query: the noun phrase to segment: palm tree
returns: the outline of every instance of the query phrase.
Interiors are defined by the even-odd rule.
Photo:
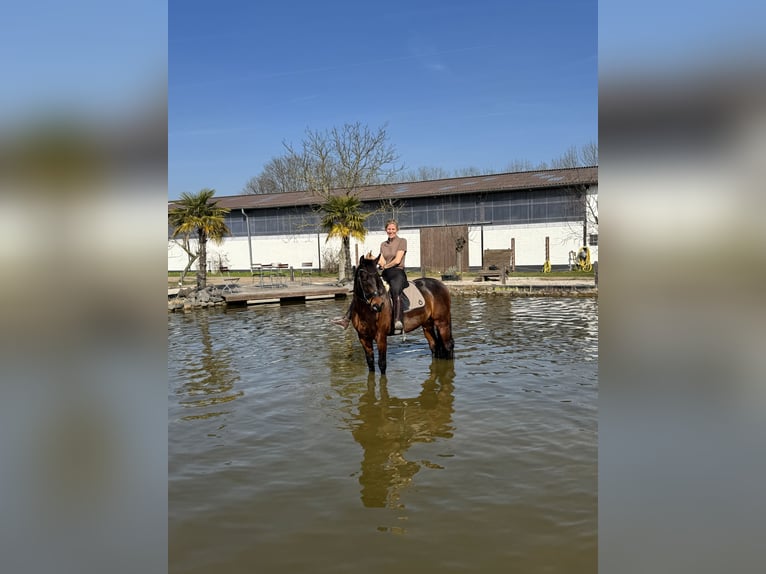
[[[327,239],[337,237],[341,239],[342,246],[341,255],[341,263],[339,271],[339,282],[351,280],[351,269],[350,238],[352,237],[360,241],[365,239],[367,232],[364,223],[370,214],[361,213],[362,202],[357,197],[349,195],[335,195],[329,197],[319,208],[322,213],[321,228],[328,233]]]
[[[200,290],[206,288],[206,274],[207,270],[206,251],[206,242],[211,239],[214,243],[221,243],[224,237],[231,233],[224,221],[224,217],[230,210],[226,208],[218,207],[216,201],[211,201],[216,190],[205,188],[194,194],[182,193],[178,201],[172,202],[177,206],[168,213],[169,224],[173,227],[172,237],[196,235],[198,250],[197,254],[199,258],[196,289]]]

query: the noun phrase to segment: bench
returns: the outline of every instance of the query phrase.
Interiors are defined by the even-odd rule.
[[[482,271],[477,272],[482,281],[500,280],[502,284],[505,284],[511,259],[511,249],[486,249],[484,252]]]

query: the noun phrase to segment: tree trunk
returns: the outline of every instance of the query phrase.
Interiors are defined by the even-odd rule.
[[[195,255],[189,257],[189,260],[186,266],[181,273],[179,280],[179,285],[182,286],[185,278],[194,262],[195,262],[199,256]]]
[[[340,280],[350,281],[352,280],[351,269],[352,266],[350,252],[350,237],[345,235],[342,239],[342,251],[341,255],[343,264],[340,270]]]
[[[206,255],[206,246],[207,238],[205,232],[201,230],[199,232],[199,261],[197,275],[197,290],[205,289],[206,285],[207,264]]]
[[[176,240],[175,243],[181,247],[187,255],[187,264],[181,273],[178,281],[179,286],[183,286],[183,282],[191,267],[198,258],[198,254],[192,253],[189,243],[189,239],[188,234],[183,236],[181,241]]]

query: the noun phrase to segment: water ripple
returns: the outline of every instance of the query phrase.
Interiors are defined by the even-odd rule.
[[[251,307],[243,309],[168,315],[170,550],[171,572],[247,571],[384,572],[403,562],[418,565],[418,571],[594,571],[596,566],[596,506],[598,303],[595,299],[483,297],[453,297],[456,360],[434,361],[420,332],[389,339],[388,376],[369,375],[356,334],[328,324],[328,319],[343,312],[346,302],[319,301],[304,305]],[[380,537],[413,540],[392,554]]]

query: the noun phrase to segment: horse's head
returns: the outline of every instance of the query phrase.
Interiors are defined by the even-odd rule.
[[[386,296],[386,290],[381,278],[377,270],[377,266],[380,256],[374,258],[362,256],[355,273],[354,284],[354,291],[355,295],[366,303],[376,312],[380,312],[383,308]]]

